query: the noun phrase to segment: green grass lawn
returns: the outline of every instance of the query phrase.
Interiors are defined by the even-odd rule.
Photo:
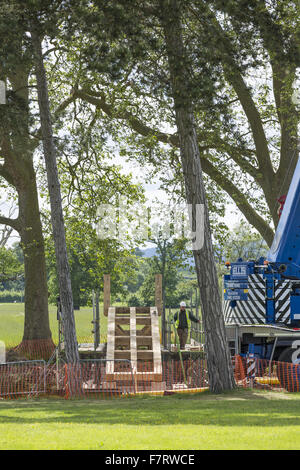
[[[7,349],[18,345],[22,340],[24,324],[24,303],[0,303],[0,341],[4,341]],[[93,326],[91,322],[93,319],[92,307],[81,307],[79,311],[75,310],[75,318],[78,343],[94,343],[94,338],[92,332]],[[57,309],[55,305],[49,305],[49,311],[50,325],[54,342],[57,343],[58,339]],[[101,338],[100,342],[103,343],[107,341],[107,317],[102,314],[102,305],[100,305],[100,328]],[[174,341],[174,337],[172,335],[172,341]],[[171,312],[175,313],[176,309]]]
[[[22,339],[24,323],[24,303],[0,303],[0,341],[4,341],[7,348],[18,345]],[[79,343],[93,343],[92,325],[93,315],[91,307],[81,307],[79,311],[75,311],[75,317],[78,340]],[[54,342],[57,342],[58,334],[57,309],[55,305],[49,305],[49,309],[50,325]],[[106,342],[107,326],[107,317],[101,314],[100,322],[101,324],[101,342]]]
[[[232,393],[223,395],[214,395],[207,393],[192,395],[176,395],[164,397],[139,397],[99,401],[93,400],[79,401],[51,399],[0,401],[0,449],[71,449],[130,450],[148,449],[152,450],[201,449],[300,449],[300,394],[293,394],[274,392],[238,390]]]

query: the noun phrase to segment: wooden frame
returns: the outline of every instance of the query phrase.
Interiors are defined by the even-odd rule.
[[[155,274],[155,305],[157,309],[158,315],[161,316],[163,307],[162,290],[162,274]],[[103,279],[104,283],[103,296],[104,294],[103,301],[103,311],[105,316],[108,316],[108,312],[110,305],[111,288],[110,283],[110,275],[105,273]],[[136,307],[137,312],[145,307]],[[125,308],[127,307],[122,307]]]
[[[139,381],[156,382],[162,382],[162,370],[158,312],[156,307],[144,307],[138,311],[136,307],[109,307],[108,312],[107,348],[106,381],[129,381],[134,380],[136,385]],[[115,370],[115,364],[118,359],[126,359],[130,361],[131,367],[131,371],[121,372]],[[147,361],[147,371],[140,370],[141,365],[143,369],[143,361]],[[142,329],[137,330],[137,325],[143,326]],[[123,326],[128,326],[130,329],[125,330]],[[144,347],[149,349],[138,349]],[[126,346],[126,350],[121,348]]]

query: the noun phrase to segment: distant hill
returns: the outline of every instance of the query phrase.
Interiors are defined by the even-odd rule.
[[[156,255],[156,249],[155,247],[151,247],[151,248],[140,249],[136,250],[139,252],[137,254],[141,255],[139,256],[150,258]],[[194,259],[192,256],[189,260],[189,264],[190,266],[194,266]]]
[[[141,250],[142,254],[142,257],[152,257],[156,255],[156,248],[154,247],[152,248],[147,248],[143,250]]]

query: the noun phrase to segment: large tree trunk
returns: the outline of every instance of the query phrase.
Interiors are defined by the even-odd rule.
[[[194,246],[193,250],[201,299],[201,304],[205,337],[210,390],[217,393],[234,388],[235,385],[228,346],[225,333],[225,327],[219,290],[217,273],[213,253],[211,234],[198,145],[193,113],[191,95],[189,87],[188,63],[183,44],[180,15],[180,2],[176,0],[161,0],[162,23],[165,36],[176,116],[176,120],[180,142],[180,151],[186,191],[187,203],[192,205],[193,219],[194,226],[196,218],[196,209],[201,204],[204,208],[204,218],[203,223],[204,235],[202,247]],[[196,234],[196,244],[201,236],[199,230]]]
[[[34,175],[33,173],[33,180],[30,185],[23,188],[19,193],[19,216],[21,224],[20,236],[24,255],[25,281],[25,318],[24,335],[23,339],[27,340],[38,339],[45,339],[51,337],[51,333],[49,325],[48,308],[48,291],[47,286],[44,244],[38,204],[38,199]]]
[[[17,219],[6,219],[7,224],[17,231],[20,235],[22,248],[24,255],[25,279],[25,311],[23,340],[14,350],[20,356],[32,359],[48,359],[55,347],[53,342],[49,324],[48,297],[44,243],[39,208],[38,196],[35,171],[33,165],[33,154],[32,143],[28,134],[29,123],[28,70],[21,62],[9,78],[14,92],[22,106],[13,104],[15,113],[15,121],[0,131],[1,154],[5,161],[0,168],[0,175],[17,190],[18,196],[19,213]],[[1,223],[5,222],[2,217]]]
[[[18,189],[19,197],[19,219],[21,243],[24,255],[25,283],[25,307],[24,332],[22,341],[15,350],[20,356],[32,359],[48,359],[55,348],[52,338],[49,322],[48,301],[48,294],[44,245],[38,202],[38,198],[35,175],[32,165],[28,165],[31,167],[31,178],[26,177],[26,183],[22,187]]]
[[[51,217],[53,232],[60,292],[60,300],[62,311],[62,316],[64,331],[66,359],[69,363],[78,362],[79,358],[74,315],[73,300],[70,273],[66,245],[64,221],[60,188],[56,158],[56,150],[53,137],[46,75],[43,62],[41,43],[36,25],[32,24],[31,33],[34,52],[36,78],[37,80],[38,98],[40,114],[42,136],[47,175],[51,209]]]

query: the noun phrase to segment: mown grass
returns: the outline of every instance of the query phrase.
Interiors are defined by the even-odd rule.
[[[216,395],[205,393],[190,395],[177,395],[165,397],[139,397],[99,401],[45,400],[47,399],[31,400],[5,401],[0,402],[0,449],[71,449],[132,450],[146,449],[150,450],[205,449],[300,449],[300,395],[275,392],[238,390],[230,394]]]
[[[24,303],[0,303],[0,341],[4,341],[7,349],[8,348],[15,346],[22,340],[24,324]],[[77,334],[79,343],[93,343],[94,340],[92,332],[93,326],[91,322],[93,319],[92,307],[81,307],[79,311],[75,311],[75,318]],[[49,310],[50,326],[54,342],[57,342],[58,336],[57,309],[55,305],[49,305]],[[100,322],[101,336],[101,342],[106,342],[107,326],[107,317],[101,314]]]
[[[7,349],[18,345],[22,340],[24,324],[24,303],[0,303],[0,341],[4,341]],[[75,310],[75,317],[77,337],[79,343],[94,343],[94,338],[92,333],[93,327],[91,322],[93,319],[93,314],[92,307],[81,307],[80,310]],[[58,337],[57,306],[53,305],[49,305],[49,310],[50,326],[54,342],[57,343]],[[103,315],[103,309],[101,304],[100,306],[100,333],[101,337],[100,342],[103,343],[107,341],[107,317]],[[174,335],[172,332],[172,342],[174,342]],[[172,309],[172,313],[175,313],[176,309]],[[169,314],[169,309],[167,313]]]

